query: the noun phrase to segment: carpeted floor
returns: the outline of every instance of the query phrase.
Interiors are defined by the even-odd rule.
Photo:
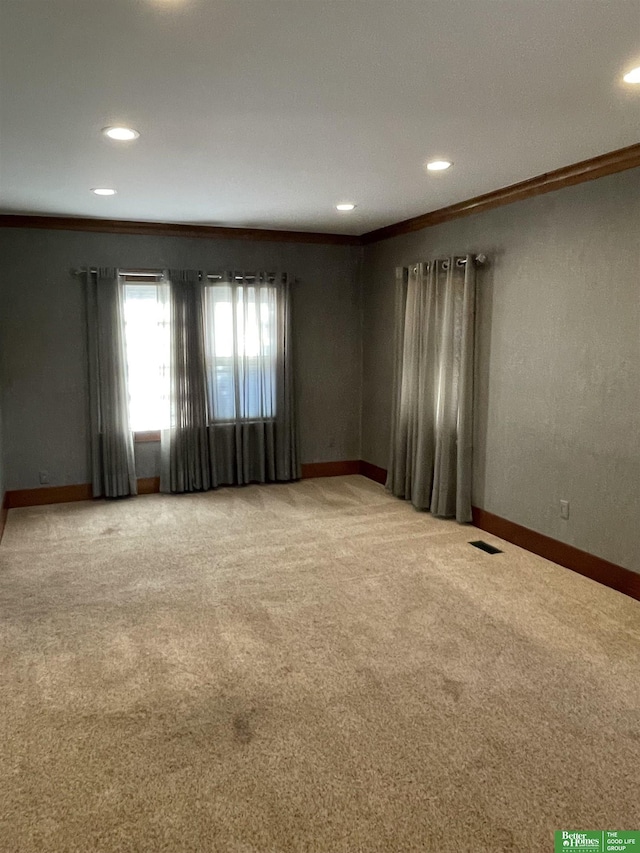
[[[490,556],[466,544],[476,537],[500,545],[495,537],[418,513],[363,477],[343,477],[272,486],[255,486],[181,497],[150,496],[122,502],[80,503],[11,511],[0,553],[0,849],[5,853],[151,853],[191,851],[230,853],[375,853],[379,851],[552,851],[555,829],[640,829],[640,604],[503,542],[505,553]]]

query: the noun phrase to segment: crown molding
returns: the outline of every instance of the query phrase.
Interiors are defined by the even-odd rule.
[[[446,207],[376,229],[359,236],[329,233],[260,229],[138,221],[38,215],[0,214],[0,227],[82,231],[91,232],[212,239],[232,239],[250,241],[301,243],[327,245],[367,245],[523,200],[640,166],[640,142],[633,145],[578,162]]]
[[[253,229],[200,225],[73,217],[8,214],[0,214],[0,227],[13,228],[42,229],[173,237],[213,239],[229,239],[249,241],[300,243],[330,245],[361,245],[361,237],[341,234],[265,229]]]
[[[361,242],[366,245],[400,235],[417,231],[449,221],[474,214],[581,183],[640,166],[640,143],[591,158],[470,199],[462,202],[368,232],[362,235]]]

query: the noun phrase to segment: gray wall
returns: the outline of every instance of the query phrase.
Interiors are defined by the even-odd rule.
[[[475,449],[473,501],[476,506],[640,572],[640,170],[636,169],[382,242],[366,248],[363,273],[363,459],[387,467],[392,369],[394,267],[448,253],[487,252],[492,263],[479,279]],[[570,500],[571,512],[568,522],[559,517],[559,499]]]
[[[0,512],[3,505],[5,493],[5,460],[4,451],[3,428],[3,420],[2,413],[3,409],[2,388],[1,381],[0,384]]]
[[[2,317],[6,317],[7,309],[7,305],[2,286],[2,279],[0,274],[0,511],[2,510],[6,488],[6,477],[5,475],[6,463],[4,447],[3,422],[4,400],[4,383],[2,373],[3,353],[5,345],[4,337],[2,327]]]
[[[294,290],[295,348],[302,462],[317,462],[360,458],[361,316],[359,276],[362,252],[359,247],[102,234],[0,228],[1,294],[7,309],[0,318],[0,376],[4,385],[5,482],[7,490],[38,487],[38,471],[48,471],[51,486],[89,482],[84,294],[82,282],[69,271],[89,265],[106,265],[135,268],[184,267],[216,270],[226,268],[284,270],[300,279]],[[157,445],[137,446],[138,476],[151,476],[157,473]]]

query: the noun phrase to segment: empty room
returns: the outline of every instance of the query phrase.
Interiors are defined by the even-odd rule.
[[[0,853],[481,853],[640,850],[640,1],[619,0],[0,0]]]

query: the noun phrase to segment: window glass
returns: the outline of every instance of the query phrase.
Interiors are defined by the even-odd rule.
[[[272,418],[275,414],[276,300],[276,288],[265,285],[228,285],[222,284],[205,287],[205,317],[207,368],[210,399],[214,421],[232,421],[238,419],[258,420]]]
[[[139,283],[126,283],[125,288],[125,336],[127,356],[130,425],[133,432],[162,430],[169,426],[170,337],[169,306],[165,297],[166,285]]]
[[[277,333],[276,288],[266,285],[232,285],[220,284],[205,287],[204,315],[206,360],[210,415],[214,422],[273,419],[276,409],[276,387],[275,378]],[[168,428],[170,424],[170,312],[167,283],[125,283],[125,337],[127,357],[130,427],[135,432],[154,431]]]

